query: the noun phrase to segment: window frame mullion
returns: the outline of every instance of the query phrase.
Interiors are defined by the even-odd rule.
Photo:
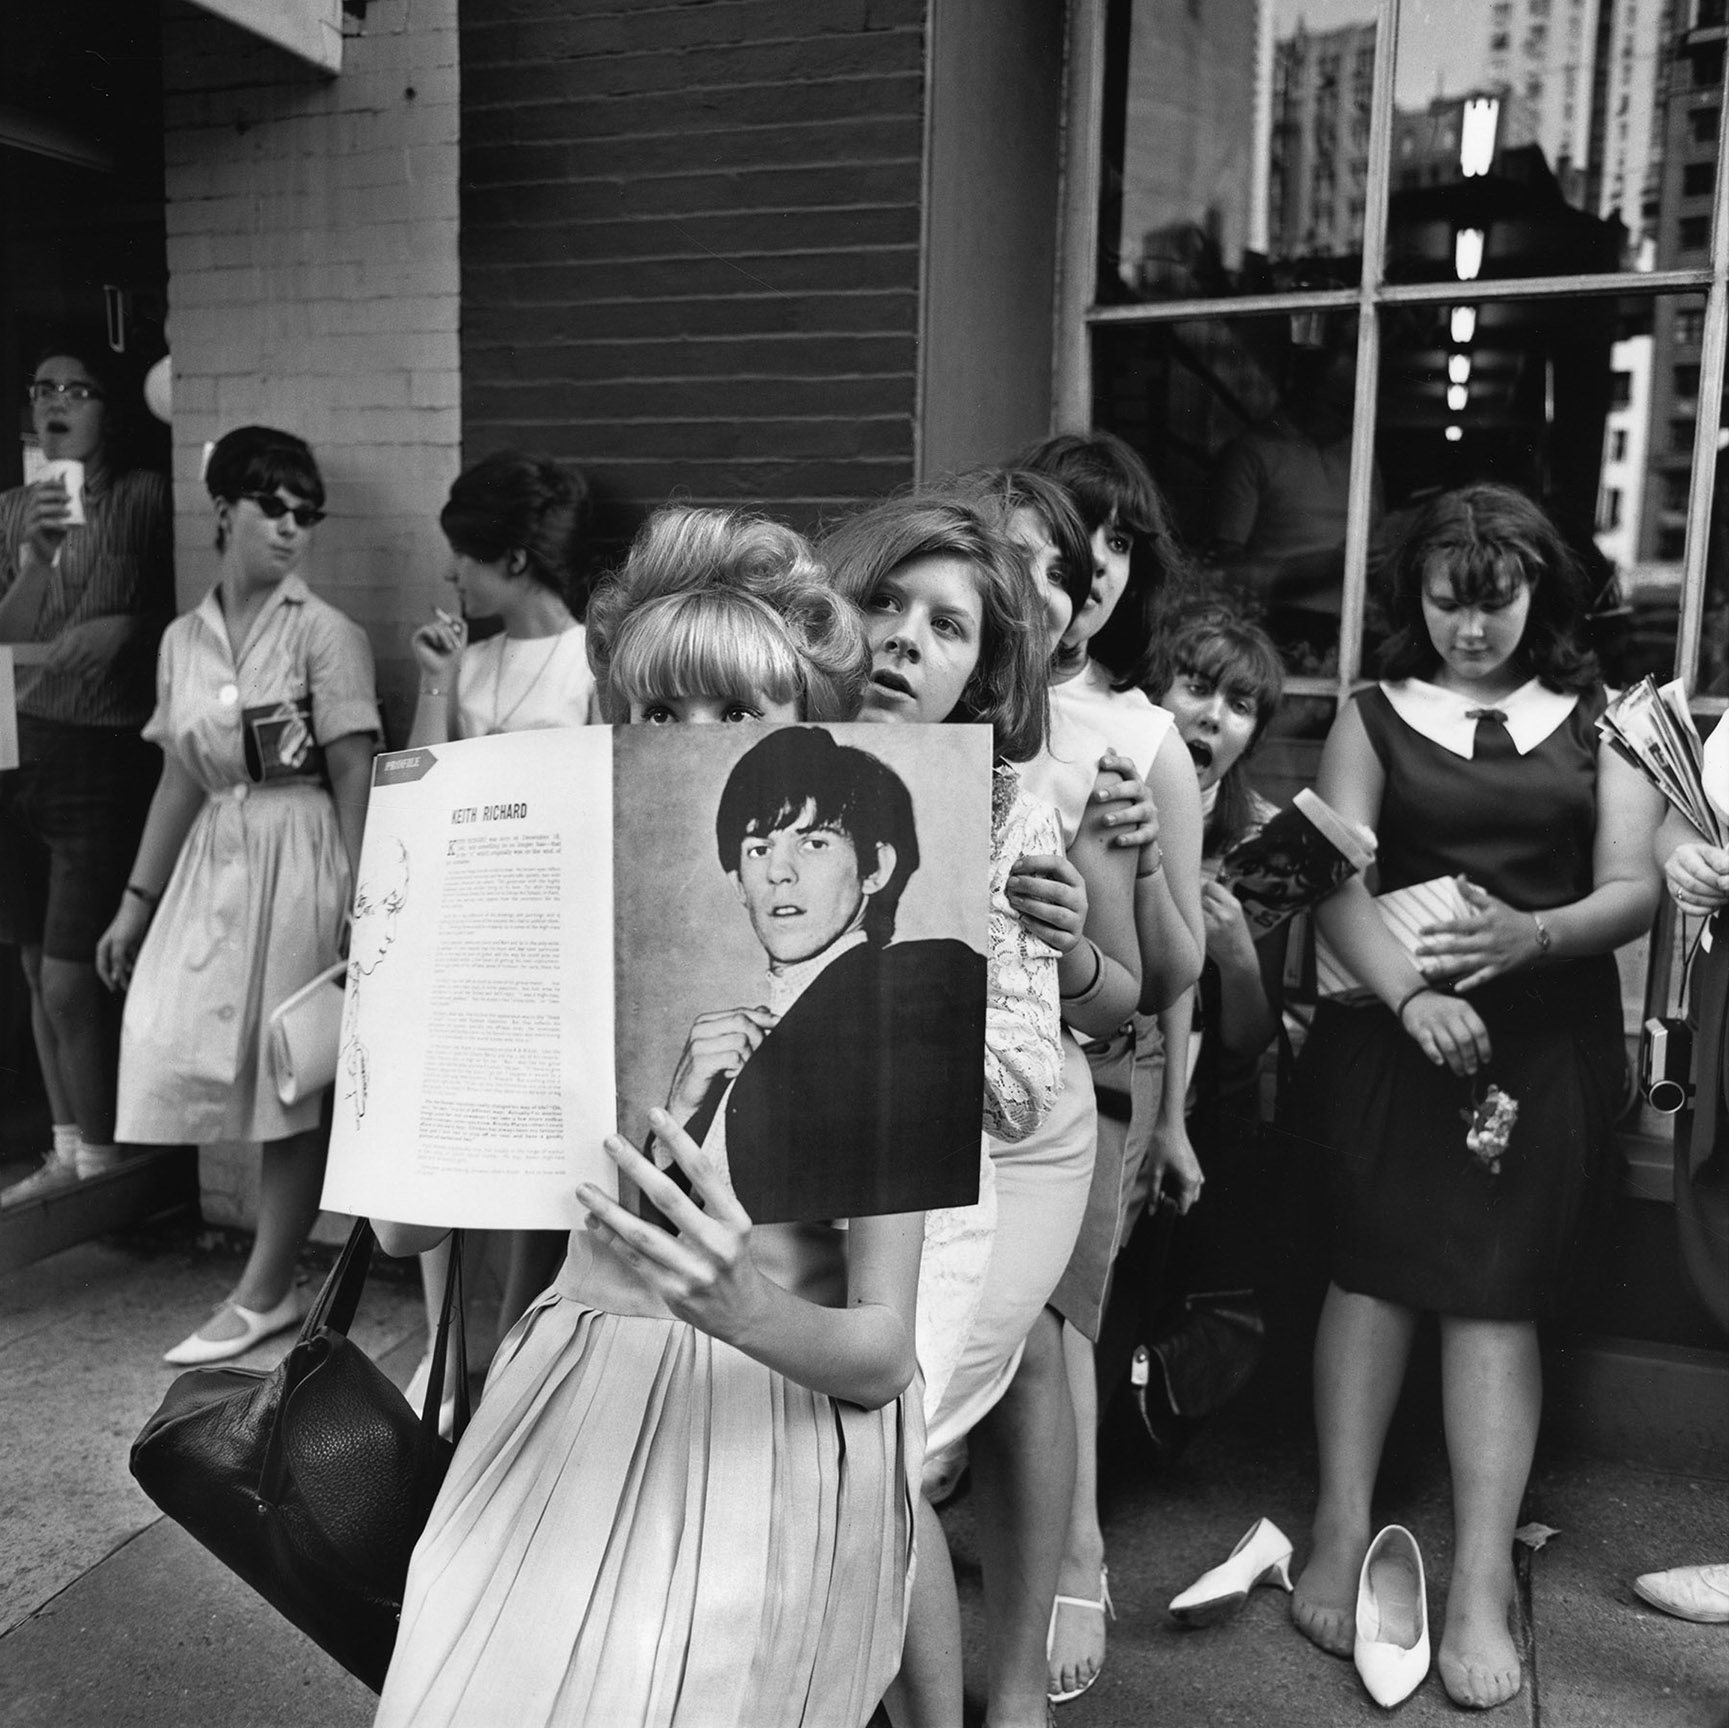
[[[1374,476],[1380,352],[1379,298],[1384,270],[1393,114],[1399,0],[1380,0],[1373,79],[1362,241],[1362,263],[1358,292],[1357,359],[1338,656],[1337,706],[1343,708],[1360,674],[1366,606],[1367,569]]]

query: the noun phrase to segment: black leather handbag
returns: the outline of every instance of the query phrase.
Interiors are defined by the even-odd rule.
[[[348,1336],[375,1244],[369,1224],[359,1220],[285,1359],[271,1371],[209,1366],[180,1374],[131,1447],[130,1470],[151,1499],[340,1663],[375,1691],[381,1688],[396,1636],[408,1563],[455,1448],[438,1432],[447,1344],[454,1323],[462,1369],[456,1388],[458,1437],[469,1418],[458,1239],[451,1255],[424,1409],[417,1416],[399,1390]]]

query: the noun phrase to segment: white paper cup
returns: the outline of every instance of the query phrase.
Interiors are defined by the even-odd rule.
[[[57,459],[44,463],[39,475],[42,480],[58,480],[64,485],[68,496],[69,514],[67,520],[69,526],[80,526],[86,523],[83,496],[85,470],[84,463],[76,459]]]

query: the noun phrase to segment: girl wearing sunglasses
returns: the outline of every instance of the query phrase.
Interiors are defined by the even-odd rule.
[[[164,768],[120,907],[97,949],[97,967],[108,988],[125,991],[117,1134],[123,1142],[158,1144],[258,1141],[263,1147],[256,1240],[239,1282],[210,1319],[164,1358],[177,1366],[226,1360],[300,1321],[293,1283],[295,1258],[317,1214],[325,1151],[318,1095],[289,1106],[280,1101],[267,1067],[265,1031],[270,1011],[336,961],[363,825],[371,761],[379,735],[372,654],[360,627],[311,592],[299,573],[325,498],[311,449],[294,436],[258,426],[227,433],[212,451],[205,478],[215,509],[220,578],[201,604],[169,626],[159,653],[156,709],[144,734],[164,751]]]

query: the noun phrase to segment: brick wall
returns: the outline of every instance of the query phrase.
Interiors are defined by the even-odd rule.
[[[828,508],[905,483],[914,475],[926,0],[719,0],[670,6],[651,0],[462,0],[462,345],[466,456],[524,441],[581,464],[596,486],[602,536],[616,544],[644,511],[675,493],[697,502],[755,502],[806,526]]]
[[[459,124],[456,0],[372,0],[361,23],[350,20],[341,76],[329,79],[220,19],[172,10],[164,22],[166,204],[170,342],[174,361],[174,468],[181,600],[191,604],[214,577],[209,507],[199,476],[204,442],[248,421],[279,425],[309,439],[326,479],[332,518],[321,528],[306,571],[315,588],[369,629],[392,724],[399,738],[411,714],[407,629],[436,595],[449,557],[435,520],[461,456],[457,173]]]
[[[412,671],[406,632],[439,592],[449,556],[435,519],[460,461],[458,213],[458,86],[456,0],[370,0],[363,23],[349,22],[341,76],[328,79],[221,19],[171,9],[164,21],[166,208],[178,574],[182,605],[196,601],[215,576],[209,503],[199,478],[204,442],[248,421],[279,425],[310,440],[325,475],[332,517],[319,531],[306,571],[314,587],[369,630],[390,723],[399,743],[411,715]],[[255,1154],[224,1145],[201,1149],[204,1214],[214,1222],[249,1226],[257,1206]],[[324,1220],[320,1236],[340,1235],[338,1221]]]

